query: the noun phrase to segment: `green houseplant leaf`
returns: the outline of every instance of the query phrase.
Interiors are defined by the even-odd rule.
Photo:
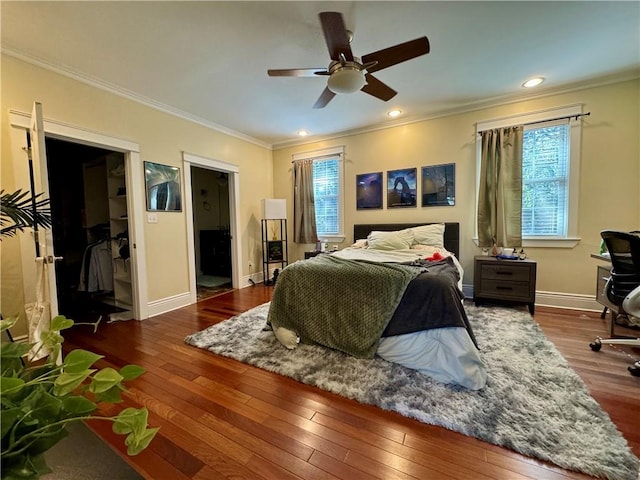
[[[51,347],[51,352],[44,363],[30,365],[20,360],[34,345],[3,342],[0,347],[0,357],[2,361],[2,375],[0,379],[0,412],[2,447],[1,457],[2,467],[2,480],[12,479],[39,478],[42,474],[50,472],[43,454],[67,434],[66,425],[71,422],[94,419],[112,421],[116,432],[128,436],[124,439],[128,454],[134,455],[145,449],[156,435],[158,428],[147,428],[148,413],[146,409],[126,408],[119,415],[108,417],[95,415],[98,402],[117,403],[122,400],[121,393],[126,390],[123,382],[135,379],[144,373],[144,369],[135,365],[126,365],[118,371],[110,367],[100,369],[92,368],[103,356],[84,350],[74,350],[68,353],[60,366],[56,363],[63,339],[58,330],[70,328],[75,322],[62,316],[52,319],[51,326],[59,329],[42,332],[41,338],[45,344]],[[15,319],[0,320],[0,329],[10,328],[15,323]]]

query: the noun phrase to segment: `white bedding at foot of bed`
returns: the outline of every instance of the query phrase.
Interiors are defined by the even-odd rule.
[[[483,388],[486,383],[487,373],[478,352],[467,332],[464,328],[455,327],[426,330],[402,335],[381,338],[376,354],[385,360],[406,366],[443,383],[454,383],[475,390]]]

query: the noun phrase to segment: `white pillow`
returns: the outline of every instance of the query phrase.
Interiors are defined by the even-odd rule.
[[[353,248],[367,248],[368,244],[367,243],[367,239],[357,239],[352,245]]]
[[[386,232],[382,231],[372,231],[367,238],[368,248],[379,250],[401,250],[410,249],[414,239],[413,233],[409,228],[401,231]]]
[[[416,227],[412,227],[413,235],[413,245],[417,244],[430,246],[444,248],[444,241],[443,236],[445,227],[444,223],[427,225]]]
[[[293,331],[282,327],[278,327],[274,332],[275,336],[280,342],[280,343],[288,349],[295,349],[300,341],[300,339],[297,334]]]

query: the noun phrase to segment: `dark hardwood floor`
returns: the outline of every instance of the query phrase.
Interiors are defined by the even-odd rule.
[[[103,324],[95,335],[89,327],[78,326],[66,333],[65,349],[85,348],[106,356],[100,365],[118,367],[131,362],[145,367],[147,372],[131,384],[123,406],[105,408],[104,413],[115,413],[125,406],[146,406],[150,412],[149,423],[162,429],[146,451],[134,457],[126,457],[122,437],[112,433],[108,422],[93,422],[90,426],[127,459],[136,470],[148,479],[341,479],[350,480],[376,478],[381,479],[582,479],[591,477],[565,470],[445,429],[428,425],[343,398],[266,371],[186,345],[183,341],[185,336],[270,300],[272,288],[258,285],[211,298],[197,304],[140,322],[132,321]],[[628,440],[636,455],[640,455],[640,378],[632,377],[625,368],[633,362],[624,351],[607,346],[597,353],[590,350],[587,344],[597,335],[606,336],[608,325],[598,314],[538,307],[534,318],[588,386],[593,396],[608,413]],[[640,350],[627,349],[636,359],[640,358]]]

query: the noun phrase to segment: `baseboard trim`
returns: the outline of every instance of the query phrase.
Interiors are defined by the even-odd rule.
[[[174,310],[187,306],[191,304],[191,295],[189,291],[184,293],[154,301],[148,303],[147,307],[148,307],[149,318]]]
[[[536,291],[536,298],[535,305],[540,306],[589,311],[601,311],[604,307],[596,301],[594,295],[575,294],[559,292]],[[473,299],[473,285],[463,285],[463,293],[466,299]]]

